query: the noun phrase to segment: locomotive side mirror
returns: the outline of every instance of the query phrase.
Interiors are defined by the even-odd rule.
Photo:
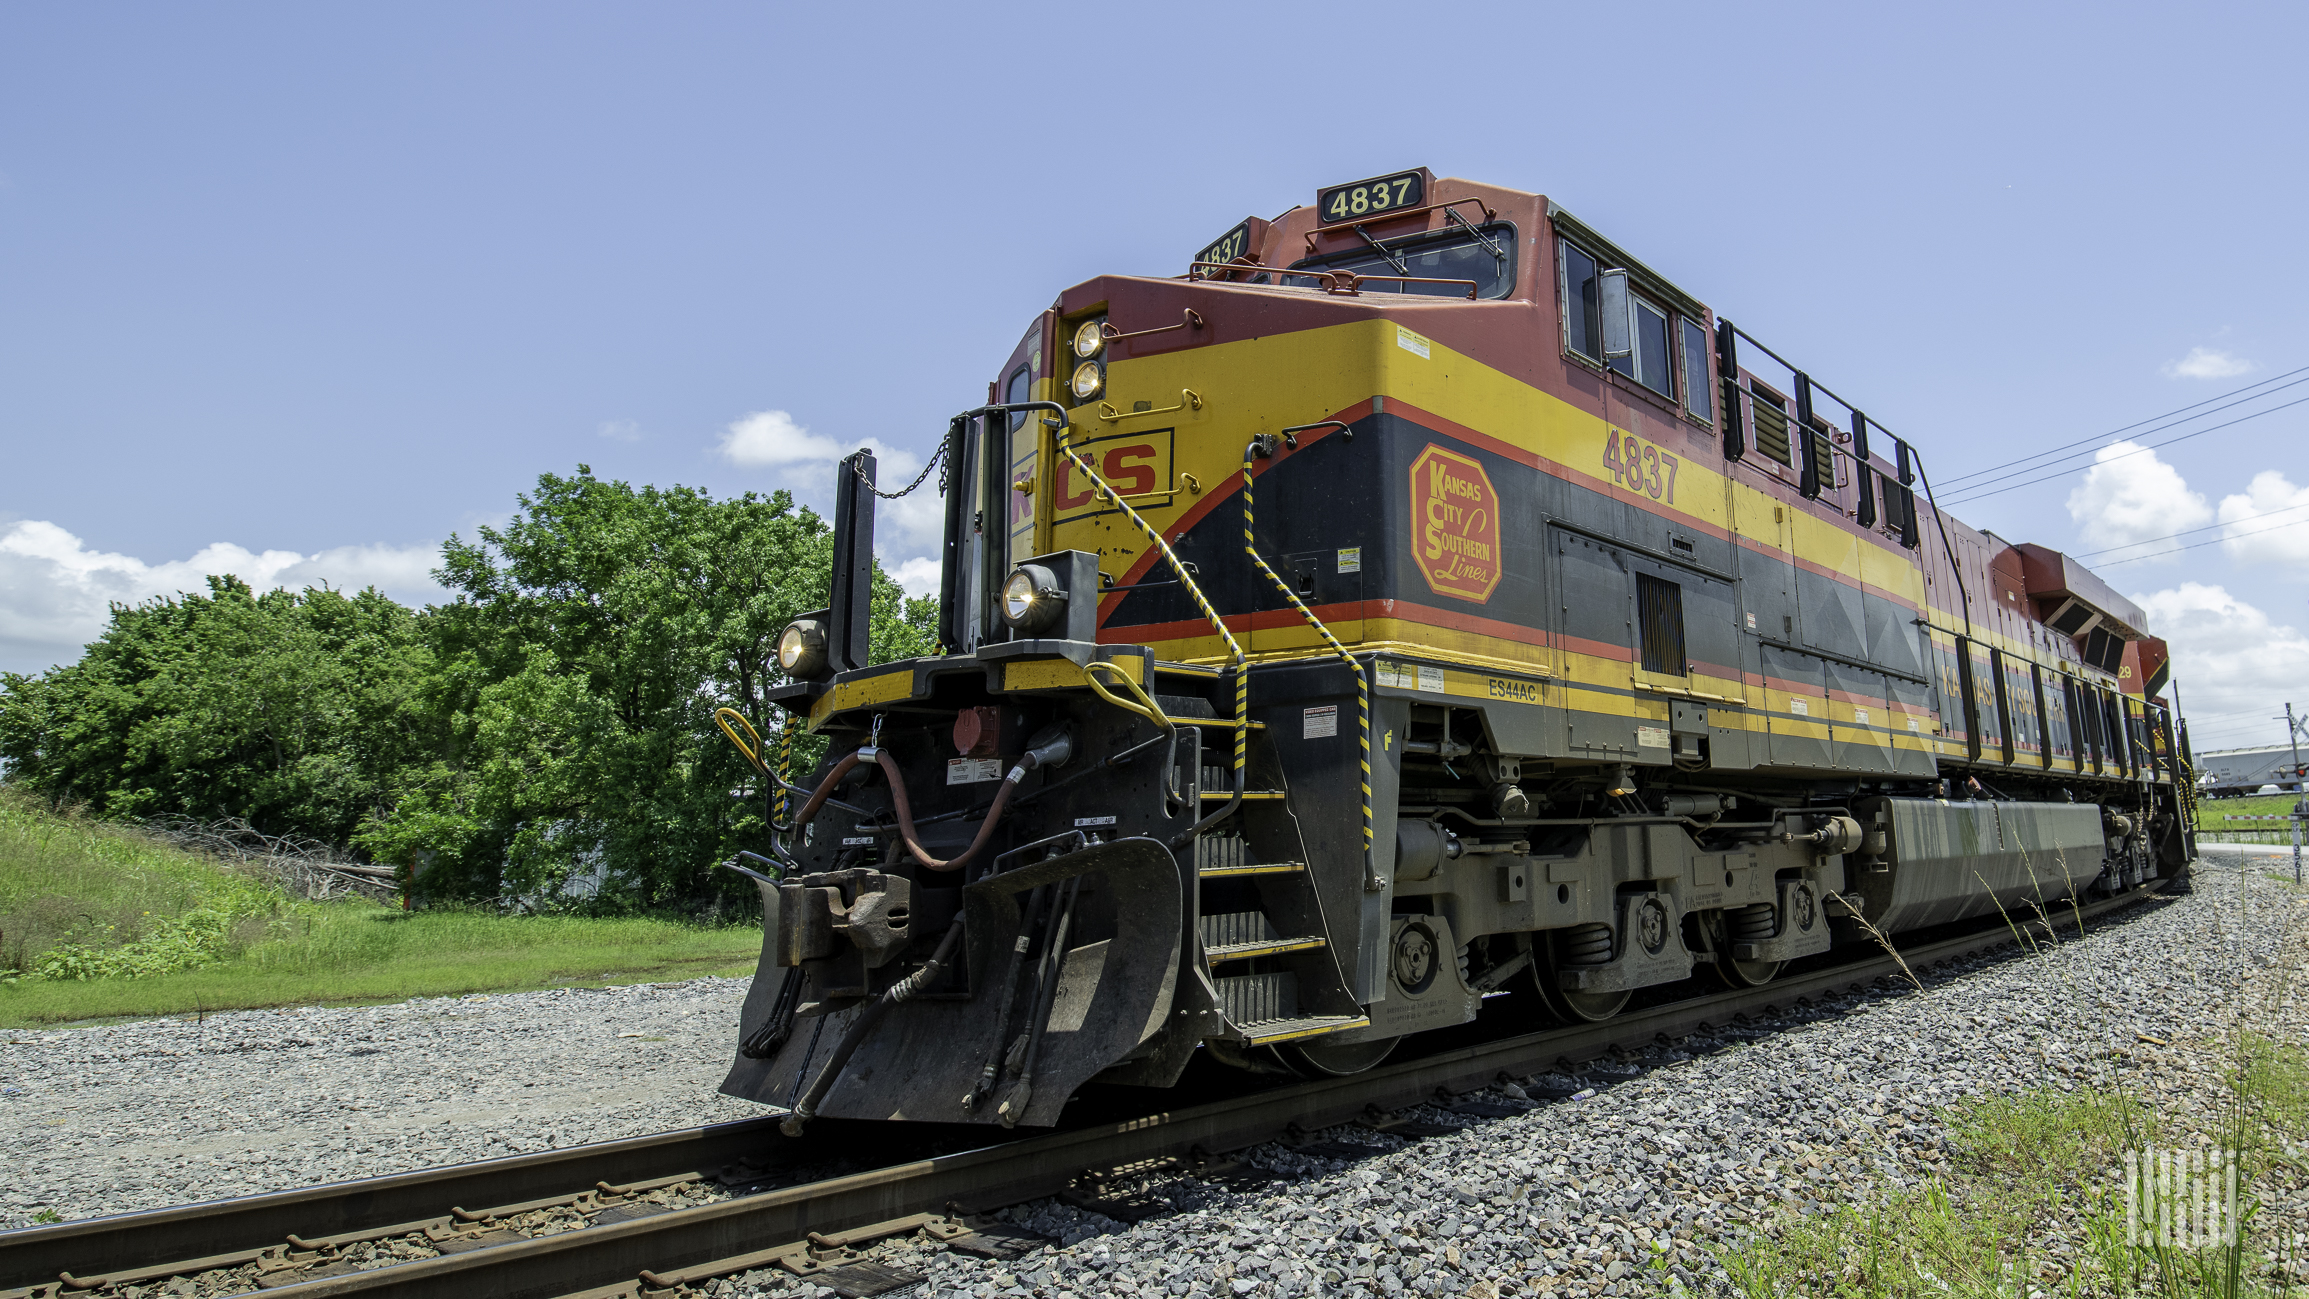
[[[1607,360],[1631,356],[1633,351],[1633,300],[1628,287],[1628,272],[1624,269],[1606,269],[1597,274],[1599,311],[1603,336],[1603,351]]]

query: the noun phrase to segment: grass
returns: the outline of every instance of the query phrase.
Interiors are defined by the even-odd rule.
[[[2120,1170],[2123,1151],[2187,1139],[2123,1091],[2080,1088],[2073,1093],[2053,1089],[1962,1104],[1944,1115],[1957,1153],[1948,1169],[1915,1186],[1809,1217],[1793,1216],[1717,1254],[1738,1294],[1756,1299],[1796,1294],[1883,1299],[1931,1296],[2082,1296],[2261,1299],[2309,1292],[2266,1273],[2265,1247],[2289,1261],[2301,1256],[2271,1238],[2300,1226],[2247,1219],[2247,1248],[2182,1250],[2129,1245]],[[2240,1141],[2249,1168],[2301,1180],[2301,1142],[2309,1138],[2309,1054],[2253,1039],[2239,1107],[2252,1121],[2217,1135]]]
[[[2198,800],[2197,811],[2200,839],[2209,842],[2222,841],[2218,836],[2247,835],[2243,841],[2270,844],[2290,844],[2291,821],[2229,821],[2227,817],[2289,815],[2301,795],[2288,793],[2280,795]]]
[[[1970,1296],[2018,1299],[2309,1299],[2309,1287],[2296,1280],[2309,1257],[2309,1224],[2260,1213],[2259,1197],[2274,1192],[2279,1205],[2309,1185],[2309,1050],[2247,1030],[2244,1014],[2228,1040],[2199,1044],[2191,1057],[2220,1080],[2216,1088],[2179,1090],[2155,1076],[2102,1073],[2097,1081],[1972,1100],[1942,1112],[1953,1157],[1909,1186],[1886,1189],[1808,1216],[1793,1213],[1714,1251],[1736,1294],[1756,1299],[1796,1294],[1874,1299]],[[2123,1169],[2125,1154],[2156,1149],[2237,1151],[2243,1245],[2188,1247],[2136,1243],[2129,1232]],[[2255,991],[2276,1006],[2290,996],[2289,956]]]
[[[293,897],[131,830],[51,812],[20,796],[0,793],[0,1025],[12,1028],[110,1018],[170,1015],[298,1004],[371,1002],[588,983],[653,981],[751,972],[761,937],[754,926],[705,926],[657,917],[603,918],[448,909],[405,912],[358,900],[313,903]]]

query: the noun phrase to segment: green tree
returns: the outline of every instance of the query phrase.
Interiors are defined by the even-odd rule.
[[[418,613],[372,591],[253,592],[236,578],[211,578],[209,593],[114,607],[106,631],[76,662],[43,675],[0,678],[0,753],[11,781],[118,816],[241,816],[269,832],[297,831],[358,847],[379,861],[420,866],[432,889],[485,895],[547,891],[579,875],[601,875],[612,898],[648,905],[715,889],[707,867],[763,834],[758,778],[716,730],[714,710],[731,706],[773,737],[774,640],[791,619],[825,602],[831,529],[784,493],[716,499],[700,489],[640,487],[598,479],[582,464],[574,477],[543,475],[509,524],[445,542],[437,577],[457,598]],[[909,599],[876,566],[872,613],[875,661],[933,653],[936,603]]]
[[[257,595],[238,578],[210,578],[210,592],[113,607],[106,630],[78,661],[36,679],[11,673],[0,684],[0,751],[12,779],[55,797],[86,802],[106,816],[134,817],[182,813],[208,818],[238,816],[268,831],[298,830],[341,843],[373,811],[400,768],[438,742],[417,704],[420,684],[433,670],[415,613],[370,589],[351,596],[325,588]]]
[[[757,779],[712,724],[716,707],[731,706],[769,732],[765,691],[782,682],[771,651],[786,622],[824,603],[832,543],[826,523],[782,492],[717,500],[700,489],[641,487],[600,479],[583,465],[574,477],[543,475],[510,524],[446,542],[439,579],[459,596],[432,621],[433,650],[443,675],[431,697],[451,737],[438,761],[408,772],[390,812],[371,818],[358,842],[386,860],[428,862],[428,878],[445,887],[533,891],[599,871],[615,895],[650,904],[702,891],[710,863],[760,836],[759,803],[732,797]],[[935,602],[907,599],[876,567],[874,631],[877,660],[931,652]]]

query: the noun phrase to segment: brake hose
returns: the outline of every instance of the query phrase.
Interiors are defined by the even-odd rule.
[[[987,844],[1016,787],[1030,771],[1046,765],[1062,765],[1071,754],[1071,739],[1063,733],[1040,747],[1029,749],[1007,774],[972,842],[963,852],[947,860],[935,859],[920,845],[902,773],[885,748],[867,745],[842,758],[796,815],[793,826],[798,830],[813,818],[839,780],[860,762],[875,761],[887,777],[902,841],[915,861],[928,870],[943,872],[957,870],[974,858]]]

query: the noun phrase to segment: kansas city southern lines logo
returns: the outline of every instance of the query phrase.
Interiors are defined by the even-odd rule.
[[[1478,603],[1487,602],[1502,576],[1499,498],[1480,462],[1430,444],[1413,463],[1410,474],[1415,558],[1428,587],[1436,593]]]

